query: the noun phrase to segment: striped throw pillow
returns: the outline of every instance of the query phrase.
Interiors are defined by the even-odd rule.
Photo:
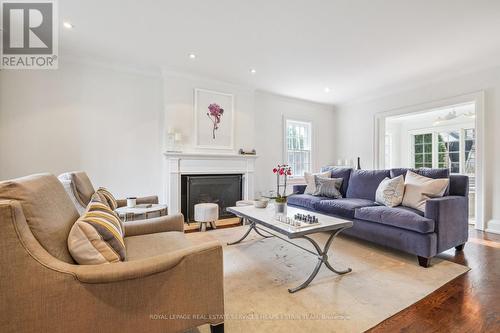
[[[333,198],[335,199],[342,198],[342,194],[340,193],[340,189],[342,185],[343,179],[341,178],[329,178],[321,177],[315,174],[314,179],[316,187],[316,191],[312,195]]]
[[[126,260],[126,250],[124,240],[124,228],[122,223],[117,214],[109,208],[107,204],[102,202],[98,195],[94,195],[85,212],[74,224],[68,236],[68,248],[73,258],[77,263],[85,265],[111,263],[122,261]]]
[[[111,210],[116,210],[118,206],[117,201],[110,191],[103,187],[100,187],[96,192],[99,196],[101,200],[102,201],[108,205]]]

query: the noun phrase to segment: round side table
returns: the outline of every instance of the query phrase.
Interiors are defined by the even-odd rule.
[[[131,208],[126,206],[117,208],[115,211],[123,220],[124,222],[136,220],[141,219],[148,219],[150,214],[159,214],[159,216],[167,215],[167,205],[158,204],[154,204],[150,207],[135,207]]]

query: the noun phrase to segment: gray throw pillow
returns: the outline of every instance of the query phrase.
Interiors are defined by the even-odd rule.
[[[339,190],[341,189],[343,178],[328,178],[317,176],[315,174],[314,178],[316,187],[316,190],[313,195],[318,196],[330,197],[335,199],[342,198],[342,196]]]
[[[320,173],[316,173],[304,172],[304,177],[307,185],[304,191],[304,194],[309,194],[313,195],[316,191],[315,179],[314,178],[315,176],[319,176],[325,178],[330,178],[331,176],[331,172],[332,171],[328,170]]]

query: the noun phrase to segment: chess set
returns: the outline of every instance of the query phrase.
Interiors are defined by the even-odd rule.
[[[315,215],[306,214],[302,214],[297,213],[293,217],[289,217],[285,215],[278,215],[274,218],[279,222],[290,226],[296,228],[302,228],[320,224],[319,220],[318,219]]]

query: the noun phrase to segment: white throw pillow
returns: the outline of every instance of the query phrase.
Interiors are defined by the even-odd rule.
[[[442,197],[449,185],[449,179],[447,178],[434,179],[419,175],[409,170],[408,169],[405,180],[405,192],[403,200],[403,205],[409,207],[425,212],[425,204],[428,199],[433,198]]]
[[[304,194],[309,194],[313,195],[316,191],[316,187],[315,180],[314,176],[318,176],[324,178],[330,178],[331,176],[331,170],[330,170],[320,173],[316,173],[304,172],[304,177],[307,185],[305,189]]]
[[[389,207],[393,207],[398,206],[402,203],[405,189],[405,183],[403,175],[399,176],[391,179],[391,178],[386,177],[379,185],[376,192],[376,202]]]

